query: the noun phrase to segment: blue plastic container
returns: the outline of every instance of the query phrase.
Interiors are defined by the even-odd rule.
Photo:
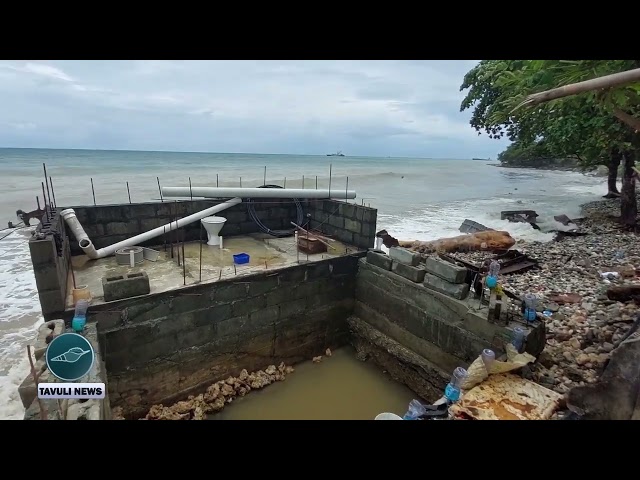
[[[72,324],[71,325],[74,332],[79,333],[83,331],[85,327],[86,323],[86,317],[82,316],[74,316],[72,320]]]
[[[234,254],[233,257],[234,263],[239,265],[240,264],[244,264],[249,263],[250,259],[249,255],[245,253],[240,253],[238,254]]]
[[[487,276],[486,279],[485,283],[488,289],[494,289],[497,285],[497,278],[494,276]]]

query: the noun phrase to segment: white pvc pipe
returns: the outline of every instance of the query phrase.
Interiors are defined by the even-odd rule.
[[[165,225],[151,230],[101,249],[96,250],[88,236],[77,219],[73,209],[62,210],[61,215],[69,226],[78,242],[80,247],[90,259],[95,259],[102,258],[113,254],[119,249],[125,247],[134,246],[158,236],[164,233],[172,231],[211,215],[215,214],[242,202],[242,198],[232,198],[232,199]]]
[[[325,199],[331,198],[340,199],[352,199],[356,198],[356,192],[353,190],[347,190],[333,189],[329,190],[315,189],[295,189],[273,188],[248,188],[206,187],[162,187],[162,197],[181,197],[188,198],[192,197],[219,198],[237,197],[246,198],[296,198],[300,199],[304,198]]]

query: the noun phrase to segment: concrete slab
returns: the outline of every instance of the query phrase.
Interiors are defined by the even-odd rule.
[[[188,285],[226,280],[232,277],[251,274],[261,271],[280,268],[305,262],[312,262],[341,256],[360,250],[355,247],[333,240],[329,242],[332,247],[326,252],[318,254],[308,255],[301,252],[297,256],[294,237],[276,238],[263,234],[252,234],[247,236],[229,237],[223,239],[223,250],[216,246],[210,246],[203,242],[201,251],[199,242],[191,242],[183,244],[186,263],[183,268],[183,260],[178,266],[177,259],[178,248],[174,248],[174,258],[171,258],[170,249],[158,248],[160,254],[156,262],[146,260],[132,269],[127,265],[118,265],[114,256],[93,260],[84,255],[71,257],[76,285],[87,285],[93,298],[91,304],[105,303],[101,278],[144,272],[148,275],[151,294],[157,293],[181,287]],[[242,265],[233,265],[233,254],[246,253],[250,255],[250,262]],[[69,279],[70,286],[67,301],[67,309],[73,308],[73,301],[71,295],[73,286],[70,274]],[[179,253],[182,259],[182,248]]]

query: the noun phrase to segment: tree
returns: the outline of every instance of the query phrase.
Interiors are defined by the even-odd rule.
[[[609,194],[617,194],[615,186],[620,158],[625,160],[625,172],[632,171],[637,149],[635,142],[637,135],[618,119],[622,109],[636,111],[639,105],[636,85],[629,85],[614,91],[591,92],[525,108],[518,108],[530,94],[555,88],[560,85],[618,72],[640,66],[640,61],[608,60],[567,61],[555,60],[487,60],[481,62],[465,75],[461,90],[469,90],[461,105],[461,110],[474,108],[470,124],[480,133],[486,132],[491,139],[506,136],[513,141],[518,141],[523,146],[532,145],[543,140],[549,154],[558,158],[576,157],[584,169],[603,163],[609,168]],[[621,220],[628,226],[634,225],[636,212],[634,183],[623,178],[623,193],[621,201]],[[632,195],[624,191],[625,184],[634,190]]]

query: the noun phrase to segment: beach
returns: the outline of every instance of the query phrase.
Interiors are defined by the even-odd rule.
[[[540,310],[547,309],[552,315],[546,319],[547,343],[537,362],[526,369],[525,376],[560,393],[566,393],[570,388],[595,382],[613,350],[619,343],[635,321],[640,309],[633,301],[619,302],[609,300],[606,294],[608,288],[615,285],[640,285],[636,270],[640,263],[640,248],[636,234],[622,231],[612,217],[620,215],[619,199],[608,200],[604,199],[584,204],[582,218],[576,221],[579,231],[587,235],[576,237],[566,237],[560,241],[547,243],[519,241],[514,248],[539,261],[541,269],[501,277],[504,288],[520,296],[530,292],[537,296]],[[478,262],[485,256],[479,252],[455,255],[467,261]],[[554,299],[570,300],[566,304]]]
[[[543,270],[504,278],[509,287],[518,292],[533,290],[545,295],[555,289],[580,293],[581,303],[560,306],[550,319],[548,346],[539,363],[530,372],[533,378],[561,392],[576,384],[593,381],[610,348],[629,326],[636,307],[603,303],[602,290],[607,284],[597,275],[606,269],[640,264],[640,249],[634,246],[632,235],[619,233],[612,225],[587,219],[579,225],[592,233],[588,236],[553,242],[554,234],[544,232],[558,226],[552,216],[566,213],[571,218],[581,217],[581,204],[598,201],[587,208],[587,213],[614,208],[616,201],[600,201],[606,190],[606,179],[568,172],[494,168],[482,162],[468,160],[314,156],[58,150],[0,149],[0,166],[5,174],[0,180],[0,225],[16,221],[15,210],[34,210],[36,194],[42,197],[42,163],[46,164],[54,185],[57,206],[92,205],[94,192],[97,204],[128,203],[127,181],[133,202],[158,201],[158,180],[165,186],[188,186],[190,178],[194,186],[258,186],[267,183],[296,188],[329,188],[341,191],[347,188],[357,191],[356,201],[378,209],[378,227],[403,240],[431,240],[460,234],[458,228],[465,218],[471,219],[498,230],[507,230],[519,242],[515,247],[531,254],[543,264]],[[16,388],[28,373],[26,349],[42,319],[27,244],[31,229],[22,229],[0,241],[0,303],[3,312],[0,321],[0,418],[20,419],[24,413]],[[535,230],[528,225],[500,220],[500,210],[536,209],[543,232]],[[581,252],[580,256],[563,261],[577,251]],[[622,258],[614,257],[621,248],[625,251]],[[585,258],[591,263],[578,265]]]

